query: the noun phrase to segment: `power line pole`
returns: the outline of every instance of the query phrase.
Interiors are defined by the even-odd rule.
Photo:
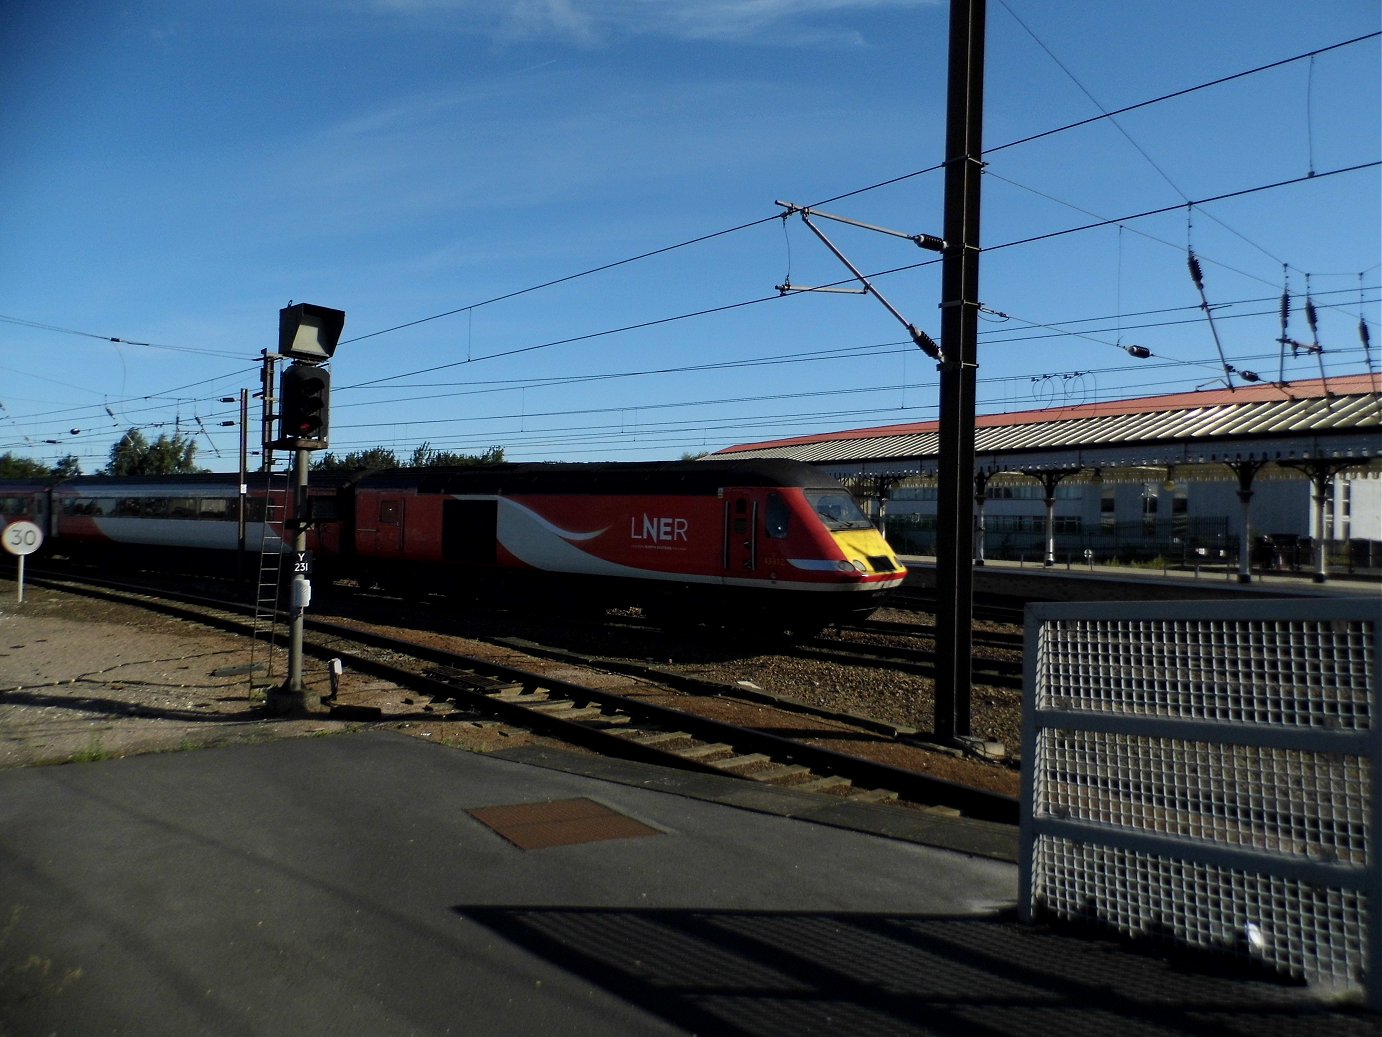
[[[980,205],[984,44],[986,0],[951,0],[945,178],[942,276],[936,591],[937,610],[935,735],[950,742],[971,736],[973,543]]]

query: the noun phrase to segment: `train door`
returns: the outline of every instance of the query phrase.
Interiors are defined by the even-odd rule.
[[[404,547],[404,523],[405,500],[400,496],[381,496],[374,499],[378,511],[372,516],[360,515],[356,532],[357,542],[363,553],[370,553],[378,557],[392,557],[401,555]],[[375,519],[372,524],[366,520],[371,517]]]
[[[482,500],[465,500],[448,498],[443,502],[442,521],[442,558],[449,562],[490,565],[497,562],[497,533],[498,501],[494,499]]]
[[[381,498],[378,524],[377,543],[380,553],[402,554],[404,549],[404,523],[405,499],[399,498]]]
[[[727,574],[750,572],[756,569],[758,564],[757,521],[758,503],[742,492],[726,491],[725,498],[724,548],[724,567]]]

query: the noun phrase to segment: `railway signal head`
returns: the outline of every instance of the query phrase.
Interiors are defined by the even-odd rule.
[[[296,449],[322,449],[327,446],[328,432],[330,382],[329,372],[312,364],[294,363],[283,372],[280,390],[281,438]]]

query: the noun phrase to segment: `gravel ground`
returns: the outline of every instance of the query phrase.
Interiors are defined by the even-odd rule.
[[[68,763],[247,742],[345,732],[357,726],[317,715],[297,719],[267,718],[243,668],[250,661],[249,640],[125,606],[27,585],[23,604],[19,604],[14,581],[0,577],[0,768]],[[442,726],[403,689],[356,674],[345,674],[340,693],[357,704],[380,706],[399,729],[442,741]],[[476,750],[541,741],[522,731],[492,722],[444,724],[445,741]],[[311,697],[326,694],[330,686],[323,666],[314,662],[305,674]]]
[[[729,685],[746,682],[764,691],[835,711],[867,716],[926,732],[934,730],[935,681],[883,665],[829,663],[750,642],[738,643],[707,635],[670,637],[658,630],[619,624],[620,614],[612,614],[609,625],[575,624],[538,616],[406,608],[389,612],[397,621],[422,630],[431,629],[470,637],[512,636],[588,655],[648,662],[672,670]],[[1015,753],[1021,738],[1021,693],[1017,690],[975,686],[972,697],[972,726],[974,735],[1003,743]],[[876,617],[894,622],[918,622],[918,614],[884,609]],[[979,649],[976,655],[989,653],[1020,662],[1020,651]],[[886,639],[847,631],[844,640],[881,642]],[[931,647],[929,639],[912,642],[912,647]]]
[[[357,726],[318,715],[301,719],[266,718],[243,670],[249,659],[249,640],[115,604],[28,586],[24,604],[16,604],[14,583],[0,578],[0,767],[67,762],[348,730]],[[630,679],[563,667],[478,638],[526,639],[580,653],[636,660],[729,685],[743,684],[785,698],[929,732],[934,704],[932,681],[879,666],[841,666],[705,639],[675,638],[636,626],[572,624],[504,612],[443,610],[382,602],[364,607],[401,636],[533,671],[629,692]],[[549,740],[487,718],[458,715],[387,683],[347,671],[340,686],[339,702],[380,707],[386,727],[477,752]],[[879,738],[860,743],[856,733],[851,750],[891,764],[1010,794],[1017,792],[1017,770]],[[787,722],[762,706],[733,699],[677,696],[635,681],[632,689],[679,708],[692,701],[697,712],[742,725],[817,730],[822,744],[840,735],[840,724],[793,715]],[[1019,693],[975,689],[975,733],[1016,748],[1020,721]],[[330,690],[323,665],[309,658],[305,673],[311,701]],[[334,619],[324,602],[313,614]]]
[[[494,652],[494,646],[481,639],[505,638],[518,645],[529,641],[582,655],[637,662],[734,687],[747,684],[751,689],[832,711],[867,717],[918,730],[922,742],[933,728],[934,681],[885,666],[829,663],[711,637],[671,636],[642,626],[621,624],[620,614],[610,614],[608,624],[578,623],[511,612],[405,606],[359,598],[349,610],[358,617],[400,627],[398,635],[469,654]],[[1017,793],[1019,774],[1012,760],[993,763],[881,739],[852,749],[886,763],[1009,794]],[[1021,693],[1014,690],[976,687],[973,696],[973,734],[1002,744],[1011,758],[1018,752],[1021,728]],[[782,719],[764,718],[758,707],[725,698],[671,696],[658,702],[745,726],[782,726]],[[510,656],[497,660],[532,671],[544,665],[535,659]],[[916,620],[915,613],[882,614],[880,618]],[[324,602],[317,614],[338,619]],[[569,678],[589,683],[592,675],[586,671]],[[793,729],[803,727],[800,713],[788,722]]]

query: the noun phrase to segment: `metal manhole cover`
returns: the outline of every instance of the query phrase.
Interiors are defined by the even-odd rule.
[[[470,815],[517,847],[525,850],[662,834],[659,830],[586,798],[476,808],[468,811]]]

